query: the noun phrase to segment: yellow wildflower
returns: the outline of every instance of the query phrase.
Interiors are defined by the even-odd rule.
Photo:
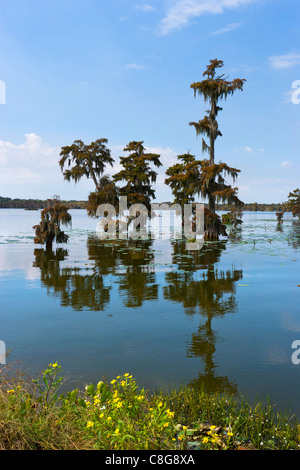
[[[204,443],[206,443],[210,440],[206,437],[204,437],[202,441]]]
[[[89,428],[93,426],[95,424],[91,421],[88,421],[86,427]]]

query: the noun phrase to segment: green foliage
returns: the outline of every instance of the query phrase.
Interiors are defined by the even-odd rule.
[[[237,195],[238,188],[233,188],[226,182],[225,177],[230,176],[234,182],[240,170],[230,167],[225,163],[215,164],[215,143],[217,138],[222,135],[219,129],[216,118],[219,112],[223,109],[217,105],[220,99],[225,99],[237,90],[242,90],[245,80],[236,79],[231,82],[224,78],[224,75],[217,75],[217,69],[223,67],[223,62],[216,59],[211,61],[203,74],[204,80],[191,84],[191,87],[194,91],[194,96],[199,95],[203,97],[205,102],[208,102],[210,106],[206,116],[198,122],[190,122],[189,124],[195,128],[197,137],[202,134],[209,138],[209,144],[202,138],[202,151],[209,153],[209,159],[202,160],[200,163],[199,177],[194,182],[195,193],[208,200],[209,218],[214,224],[210,225],[207,219],[207,225],[208,229],[205,234],[206,239],[218,239],[218,236],[223,233],[225,229],[219,221],[217,224],[212,215],[215,213],[216,202],[226,202],[231,205],[242,206],[243,203],[239,199]]]
[[[106,165],[108,164],[112,166],[114,161],[110,151],[107,147],[107,139],[101,138],[86,146],[83,141],[79,140],[74,141],[72,145],[63,147],[61,148],[59,164],[65,180],[69,181],[74,180],[76,184],[82,177],[92,178],[94,182],[96,190],[100,190],[101,186],[97,178],[99,178],[103,175]],[[69,167],[64,170],[65,166]]]
[[[298,216],[300,220],[300,189],[297,189],[292,192],[290,192],[288,198],[288,202],[287,204],[289,209],[292,213],[294,217],[297,217]]]
[[[226,214],[223,214],[222,217],[222,223],[229,225],[230,225],[235,228],[239,225],[242,224],[242,218],[241,220],[242,215],[242,211],[232,208],[231,211]]]
[[[169,177],[165,179],[165,183],[170,186],[172,193],[174,197],[174,203],[177,203],[181,205],[187,204],[193,202],[195,198],[195,183],[200,177],[199,166],[200,162],[196,160],[195,155],[185,154],[183,155],[178,155],[179,162],[170,167],[166,171],[166,175]]]
[[[41,403],[44,407],[48,406],[57,402],[58,397],[57,392],[63,381],[63,378],[59,375],[62,370],[61,366],[56,362],[50,363],[48,367],[42,372],[42,376],[38,379],[33,379],[32,381],[36,386],[39,393],[37,398],[37,402]]]
[[[110,204],[116,207],[118,203],[119,197],[119,190],[114,181],[108,176],[106,175],[99,179],[99,189],[89,194],[87,208],[87,212],[90,217],[96,217],[97,213],[97,209],[99,205],[104,204]]]
[[[221,108],[217,104],[220,99],[226,98],[237,90],[242,90],[245,80],[236,79],[231,82],[224,79],[224,75],[216,76],[217,69],[223,67],[223,62],[216,59],[211,61],[203,75],[205,79],[200,82],[194,83],[190,86],[194,91],[194,95],[201,95],[211,106],[204,118],[198,122],[190,122],[190,125],[195,127],[197,136],[203,134],[209,138],[209,145],[202,138],[202,152],[209,152],[209,159],[196,160],[195,156],[187,154],[178,156],[178,163],[167,169],[165,183],[171,187],[176,202],[183,204],[193,202],[196,195],[208,200],[208,207],[205,212],[205,230],[204,239],[209,240],[218,239],[219,235],[226,235],[226,230],[219,217],[215,212],[216,203],[225,203],[241,207],[243,204],[237,196],[238,188],[233,188],[226,181],[226,176],[230,176],[235,181],[240,170],[230,167],[225,163],[215,164],[215,142],[218,136],[221,136],[216,118]]]
[[[66,243],[69,237],[61,229],[61,225],[69,226],[71,223],[72,218],[68,211],[69,209],[66,205],[60,202],[59,198],[53,198],[52,200],[48,200],[48,207],[47,207],[41,211],[41,219],[40,224],[33,226],[35,233],[34,244],[46,244],[46,248],[51,248],[55,240],[58,243]]]
[[[101,381],[96,384],[88,384],[84,390],[75,389],[59,395],[57,392],[63,381],[61,367],[57,362],[49,364],[39,378],[25,382],[22,373],[16,378],[1,373],[0,402],[0,450],[58,450],[62,449],[137,450],[229,450],[234,449],[281,450],[298,449],[300,445],[300,425],[292,416],[276,413],[270,404],[258,403],[252,406],[244,399],[224,394],[209,394],[203,389],[188,387],[152,393],[138,387],[136,382],[130,374],[126,373],[108,382]]]
[[[43,209],[48,206],[50,200],[30,199],[20,199],[18,198],[12,199],[8,197],[0,197],[0,209],[7,208],[15,208],[29,210],[36,210]],[[86,206],[86,201],[79,201],[72,200],[68,201],[60,201],[67,205],[71,209],[84,209]]]
[[[120,157],[120,162],[123,168],[113,176],[114,181],[117,182],[125,181],[125,185],[120,188],[119,192],[120,196],[127,196],[127,201],[129,205],[138,204],[142,204],[149,210],[151,206],[151,198],[155,198],[155,191],[152,186],[156,182],[157,174],[151,167],[151,164],[158,168],[163,164],[160,161],[160,155],[152,153],[146,153],[143,145],[143,141],[131,141],[123,150],[130,153],[124,157]]]
[[[100,449],[110,448],[121,449],[129,449],[133,447],[143,449],[158,449],[160,445],[171,445],[174,431],[173,430],[173,414],[161,399],[152,398],[148,398],[144,389],[140,390],[132,376],[127,373],[122,376],[119,376],[108,384],[99,381],[96,387],[89,385],[86,389],[87,398],[86,400],[87,418],[86,427],[96,441],[95,448]]]

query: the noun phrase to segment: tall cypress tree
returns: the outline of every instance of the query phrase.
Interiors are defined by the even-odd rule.
[[[208,199],[208,210],[206,214],[206,226],[205,239],[218,239],[220,233],[225,231],[221,227],[215,212],[216,202],[226,202],[230,205],[241,207],[243,204],[237,196],[238,188],[234,188],[226,182],[225,177],[229,176],[235,181],[240,170],[230,167],[225,163],[215,163],[215,147],[216,139],[223,134],[219,130],[217,118],[218,114],[222,109],[218,104],[220,100],[225,99],[237,90],[243,90],[245,79],[236,79],[232,81],[228,81],[224,74],[218,75],[217,70],[223,66],[223,61],[215,59],[210,61],[210,63],[203,74],[204,80],[192,83],[191,87],[194,91],[194,97],[198,95],[203,97],[205,102],[209,103],[209,108],[205,117],[197,122],[190,122],[189,125],[194,126],[197,136],[204,135],[208,137],[208,144],[202,137],[202,152],[207,152],[209,155],[209,159],[205,159],[200,162],[201,166],[200,176],[195,182],[196,192],[203,197]]]

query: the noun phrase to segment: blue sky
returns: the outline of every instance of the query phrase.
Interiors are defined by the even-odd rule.
[[[300,187],[300,0],[151,0],[144,2],[137,0],[2,0],[0,7],[0,196],[46,198],[58,193],[62,199],[86,199],[93,186],[91,181],[81,181],[77,185],[64,181],[58,165],[60,148],[80,138],[87,143],[104,136],[117,163],[109,173],[119,170],[118,156],[124,155],[123,149],[130,140],[143,140],[146,148],[160,154],[163,164],[159,172],[156,188],[157,201],[171,200],[171,193],[164,183],[166,168],[175,163],[177,155],[188,151],[201,158],[201,138],[196,138],[194,128],[187,123],[204,118],[206,106],[200,97],[195,98],[189,84],[200,80],[209,60],[217,58],[224,61],[223,72],[229,75],[229,79],[246,78],[244,90],[227,99],[219,116],[219,125],[223,135],[216,144],[216,161],[223,161],[241,170],[237,183],[240,197],[245,202],[281,202],[286,200],[289,192]]]

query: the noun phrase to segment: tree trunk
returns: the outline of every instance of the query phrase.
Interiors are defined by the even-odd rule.
[[[48,249],[52,249],[53,243],[52,239],[47,239],[46,246],[47,251]]]
[[[215,100],[212,100],[211,107],[210,118],[211,122],[210,135],[210,152],[209,150],[210,156],[210,166],[214,165],[215,151],[215,137],[216,139],[215,133],[216,117],[215,119],[216,113],[216,104]],[[214,191],[214,180],[211,180],[209,184],[209,208],[210,212],[215,212],[215,196],[211,195]]]

